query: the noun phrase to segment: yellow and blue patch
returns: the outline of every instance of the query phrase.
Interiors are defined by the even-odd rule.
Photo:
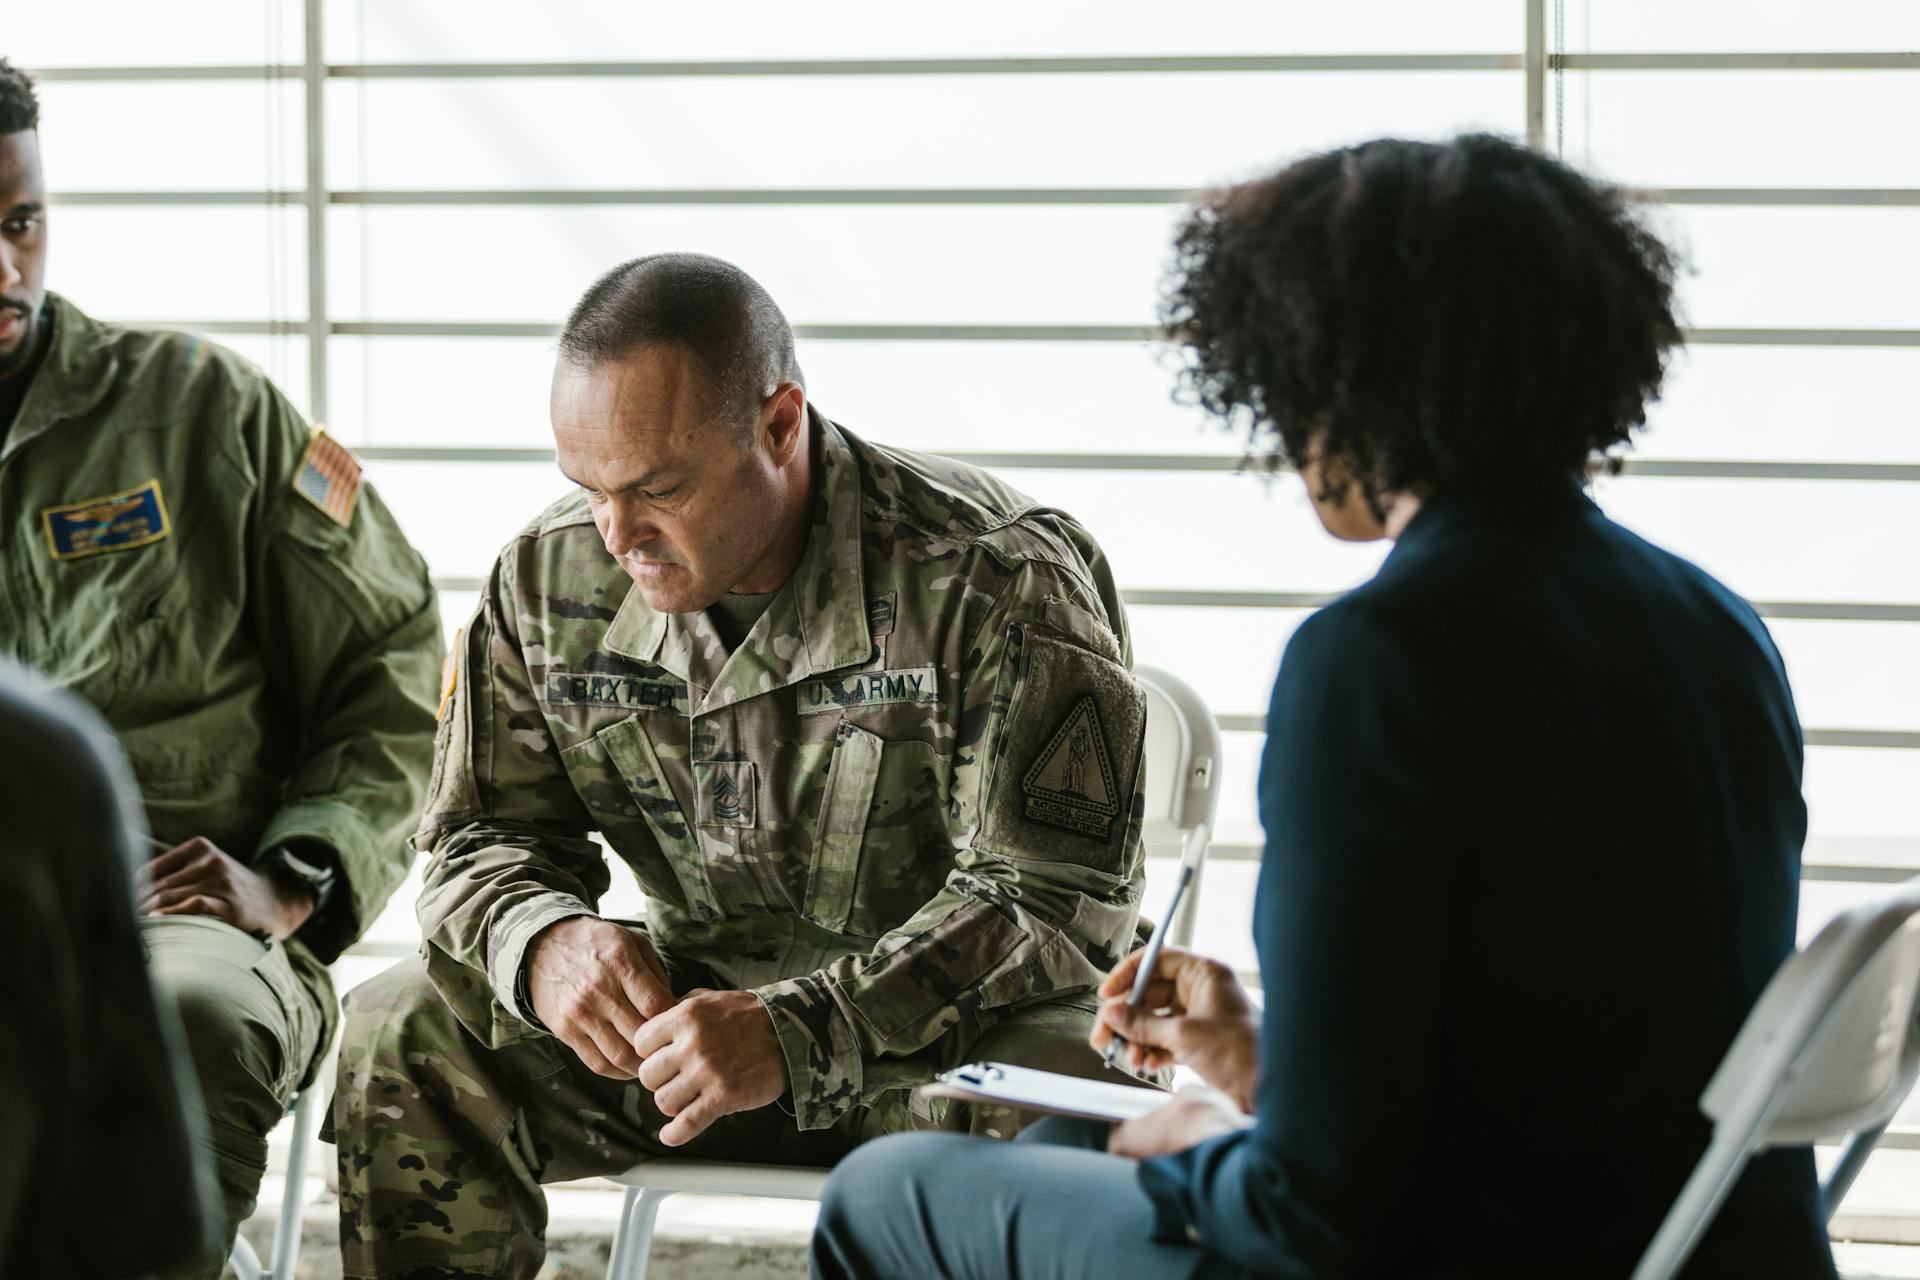
[[[170,536],[172,528],[159,481],[155,478],[136,488],[78,502],[45,508],[40,512],[50,553],[60,561],[146,546]]]

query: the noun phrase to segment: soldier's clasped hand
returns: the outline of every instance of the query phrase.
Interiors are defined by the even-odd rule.
[[[753,992],[696,990],[690,991],[672,1011],[645,1024],[633,1045],[645,1060],[638,1077],[641,1084],[653,1091],[656,1108],[673,1119],[657,1135],[663,1144],[676,1147],[691,1140],[723,1116],[767,1106],[779,1098],[788,1084],[784,1055],[769,1012]]]
[[[535,937],[527,964],[527,990],[534,1014],[596,1074],[622,1081],[635,1078],[642,1063],[632,1041],[644,1023],[672,1008],[677,1003],[664,969],[646,936],[596,916],[575,916],[548,927]]]
[[[300,928],[315,909],[312,892],[251,869],[203,837],[195,837],[161,854],[137,870],[135,885],[141,915],[203,915],[215,917],[243,930],[284,940]]]

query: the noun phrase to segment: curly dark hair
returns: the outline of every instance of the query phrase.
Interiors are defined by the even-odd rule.
[[[1316,446],[1329,499],[1355,482],[1378,517],[1384,493],[1476,490],[1510,495],[1583,476],[1591,455],[1627,444],[1661,385],[1668,353],[1681,339],[1673,295],[1677,256],[1637,220],[1624,194],[1505,138],[1475,133],[1437,144],[1385,139],[1309,157],[1268,177],[1215,192],[1200,201],[1179,231],[1160,309],[1162,320],[1185,354],[1178,395],[1249,434],[1250,451],[1268,466],[1303,463]]]
[[[0,136],[34,129],[38,126],[39,106],[33,80],[26,72],[14,66],[4,58],[0,58]]]

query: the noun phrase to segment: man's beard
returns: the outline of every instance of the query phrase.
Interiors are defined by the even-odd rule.
[[[0,312],[10,312],[21,315],[23,319],[22,331],[12,350],[0,355],[0,383],[8,380],[27,366],[37,354],[42,326],[41,315],[38,310],[24,310],[10,302],[0,305]]]

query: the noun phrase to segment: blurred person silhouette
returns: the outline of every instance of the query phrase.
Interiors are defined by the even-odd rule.
[[[154,996],[133,911],[132,876],[144,855],[145,824],[125,761],[96,714],[12,663],[0,659],[0,813],[6,833],[0,852],[0,896],[9,916],[0,933],[0,1264],[0,1276],[98,1280],[145,1275],[216,1248],[212,1186],[196,1147],[195,1088],[172,1007]]]

